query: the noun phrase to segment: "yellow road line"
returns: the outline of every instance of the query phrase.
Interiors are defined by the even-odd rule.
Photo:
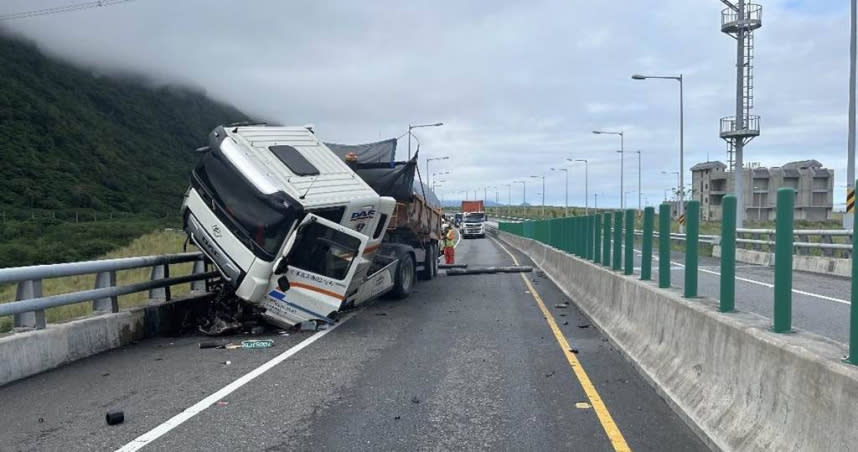
[[[631,451],[623,436],[604,403],[575,354],[571,352],[571,347],[563,334],[560,330],[554,318],[530,281],[524,274],[520,274],[532,296],[537,303],[581,386],[589,400],[603,428],[615,451]],[[517,258],[502,244],[498,240],[493,239],[512,259],[515,265],[519,265]]]

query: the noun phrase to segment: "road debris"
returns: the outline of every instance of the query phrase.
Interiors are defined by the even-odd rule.
[[[586,402],[578,402],[575,404],[576,408],[582,409],[586,409],[593,408],[591,407],[593,406]]]
[[[120,424],[124,422],[124,411],[111,411],[107,412],[105,417],[107,425],[115,425]]]
[[[412,403],[415,404],[419,404],[420,402],[420,400],[415,396],[413,396],[411,400]]]
[[[251,328],[250,333],[252,335],[260,335],[265,333],[265,327],[261,325],[259,325]]]
[[[580,324],[576,326],[579,328],[588,328],[591,326],[588,324]]]
[[[209,342],[204,342],[199,344],[199,348],[202,349],[224,349],[227,344],[223,343]]]
[[[492,266],[488,267],[482,267],[463,269],[453,268],[446,270],[446,274],[449,276],[472,275],[479,274],[513,273],[527,273],[532,272],[532,267],[528,266]]]
[[[241,348],[246,349],[255,349],[268,348],[273,347],[275,341],[268,339],[263,340],[245,340],[241,342]]]
[[[563,309],[568,307],[569,305],[569,304],[564,302],[564,303],[555,304],[555,308],[558,308]]]
[[[218,401],[214,404],[217,406],[225,406],[229,404],[229,402],[225,401]]]
[[[574,354],[578,354],[579,352],[580,351],[576,348],[570,348],[570,352],[572,352]]]
[[[545,374],[546,379],[547,378],[553,376],[555,374],[555,370],[554,372],[553,370]]]
[[[441,269],[448,269],[455,268],[460,269],[467,268],[469,264],[438,264],[438,268]]]
[[[568,325],[569,322],[567,321],[565,321],[561,324],[566,325]]]
[[[227,360],[228,361],[224,361],[223,364],[228,366],[231,365],[231,361]]]

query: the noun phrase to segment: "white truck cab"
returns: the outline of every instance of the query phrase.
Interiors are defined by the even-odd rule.
[[[191,239],[212,261],[237,297],[261,308],[266,321],[285,327],[308,321],[329,322],[345,301],[360,303],[390,288],[393,275],[375,262],[373,287],[367,287],[367,276],[396,203],[392,198],[380,196],[305,127],[241,126],[220,126],[210,134],[208,147],[199,149],[205,152],[192,174],[191,183],[182,206],[185,230]]]

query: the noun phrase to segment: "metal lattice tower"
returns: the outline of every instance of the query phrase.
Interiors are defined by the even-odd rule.
[[[754,30],[761,28],[761,6],[740,0],[735,4],[728,0],[720,0],[728,7],[721,11],[721,31],[737,40],[736,87],[736,115],[720,118],[720,137],[728,142],[728,169],[734,173],[734,189],[737,200],[737,226],[741,227],[744,219],[743,166],[743,146],[759,134],[759,116],[752,114],[754,103],[753,63],[754,51]]]

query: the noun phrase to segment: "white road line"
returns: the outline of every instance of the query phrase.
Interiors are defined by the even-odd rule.
[[[791,289],[793,293],[823,300],[847,305],[851,305],[850,301],[795,289]],[[769,288],[774,288],[773,284],[741,277],[735,277],[736,280]],[[714,271],[702,268],[698,268],[699,272],[715,275],[720,277],[721,273]],[[685,269],[685,265],[671,260],[672,267],[674,270],[676,265],[681,269]],[[657,257],[653,256],[653,261],[659,261]],[[636,254],[641,254],[639,250],[634,250]],[[760,267],[758,266],[750,266],[753,267]]]
[[[177,415],[118,449],[117,452],[129,452],[136,451],[152,442],[211,406],[225,397],[284,361],[332,331],[350,319],[355,314],[348,314],[337,323],[322,331],[318,332],[272,359],[188,408]]]

